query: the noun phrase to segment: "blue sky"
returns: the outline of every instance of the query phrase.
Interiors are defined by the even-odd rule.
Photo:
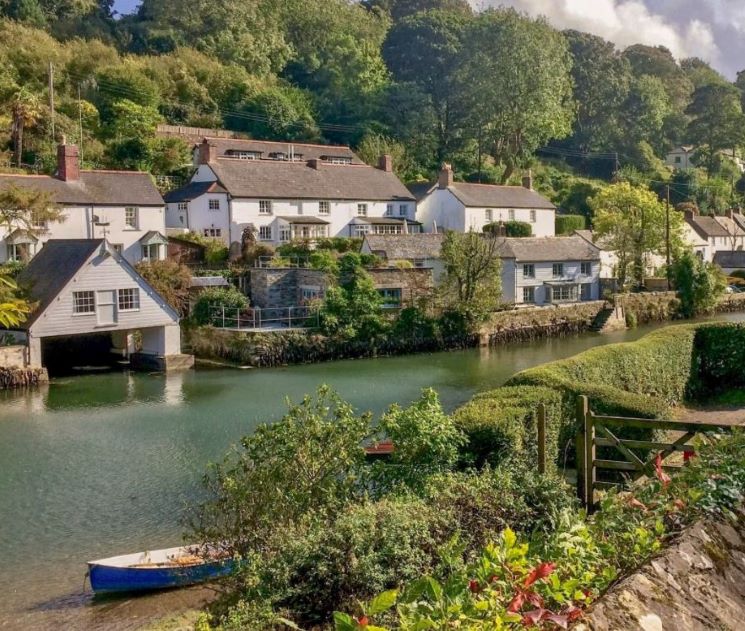
[[[558,28],[573,28],[594,33],[614,42],[621,48],[636,43],[667,46],[679,58],[695,56],[706,60],[732,80],[738,71],[745,69],[745,0],[470,0],[474,7],[509,5],[533,15],[544,15]],[[115,0],[115,9],[121,13],[133,12],[141,0]]]

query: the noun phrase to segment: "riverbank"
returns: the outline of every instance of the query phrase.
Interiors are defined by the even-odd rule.
[[[608,309],[609,303],[601,300],[585,303],[518,309],[495,313],[477,332],[442,336],[413,332],[409,335],[389,336],[378,341],[368,340],[347,341],[331,338],[314,331],[294,330],[290,331],[244,332],[225,330],[208,326],[184,328],[184,345],[190,348],[197,358],[215,361],[226,361],[242,367],[271,367],[348,359],[436,352],[480,346],[499,346],[512,343],[566,337],[591,331],[603,311]],[[626,316],[626,320],[637,325],[677,320],[679,302],[675,292],[647,292],[615,296],[614,302]],[[732,313],[745,311],[745,294],[729,294],[721,300],[717,309],[717,313]]]

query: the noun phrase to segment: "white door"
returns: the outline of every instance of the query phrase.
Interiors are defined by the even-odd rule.
[[[104,290],[96,292],[96,306],[98,325],[111,325],[116,323],[117,319],[116,296],[116,290]]]

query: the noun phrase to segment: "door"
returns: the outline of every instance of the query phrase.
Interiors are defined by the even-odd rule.
[[[97,320],[99,325],[112,325],[116,323],[117,319],[116,296],[116,290],[104,290],[96,292],[96,306]]]

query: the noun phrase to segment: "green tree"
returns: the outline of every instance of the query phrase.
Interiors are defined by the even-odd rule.
[[[705,262],[688,250],[675,260],[672,270],[672,276],[681,304],[681,312],[684,317],[694,317],[712,312],[726,288],[726,278],[720,269],[715,265]]]
[[[506,182],[516,169],[529,165],[536,150],[551,140],[563,138],[570,134],[574,113],[571,85],[571,59],[566,40],[542,18],[533,20],[509,8],[483,12],[470,24],[465,37],[462,69],[459,73],[459,87],[470,116],[473,131],[498,166],[503,169],[501,181]]]
[[[696,90],[687,111],[692,118],[688,130],[689,141],[696,143],[709,176],[713,175],[716,169],[717,157],[720,151],[727,149],[733,150],[745,142],[745,118],[737,89],[730,85],[706,85]]]
[[[638,44],[628,47],[623,53],[624,58],[628,60],[630,64],[635,77],[650,76],[660,80],[674,109],[681,110],[685,108],[694,86],[678,64],[670,50],[663,46],[650,46]]]
[[[632,81],[627,97],[623,104],[619,142],[626,149],[626,153],[637,154],[640,143],[645,142],[655,147],[661,147],[662,133],[666,118],[673,111],[664,85],[660,79],[651,75],[643,75]]]
[[[17,286],[13,280],[0,275],[0,327],[8,329],[20,326],[27,318],[31,310],[31,306],[29,302],[21,297],[20,293]]]
[[[460,233],[449,231],[443,241],[441,253],[446,272],[442,286],[448,306],[464,315],[473,323],[483,320],[489,313],[497,308],[501,301],[501,269],[500,246],[504,239],[493,235],[482,235],[476,232]]]
[[[138,272],[158,293],[167,303],[181,315],[187,315],[189,308],[189,292],[192,275],[191,271],[187,266],[170,259],[139,263],[136,267]]]
[[[471,6],[467,0],[363,0],[361,4],[369,10],[379,10],[389,13],[395,23],[396,23],[416,14],[428,11],[437,10],[442,10],[457,13],[468,16],[473,12]]]
[[[392,158],[394,171],[398,177],[406,181],[416,179],[416,173],[415,168],[407,153],[405,145],[381,134],[371,133],[367,133],[362,139],[357,147],[357,153],[363,161],[372,166],[377,166],[379,158],[383,155],[390,155]]]
[[[726,78],[709,64],[700,58],[693,57],[684,59],[680,61],[680,66],[682,70],[695,89],[708,85],[715,85],[728,83]]]
[[[38,236],[49,222],[63,222],[66,218],[61,208],[53,202],[52,197],[49,193],[37,190],[17,187],[12,184],[0,190],[0,227],[4,228],[5,233],[9,234],[15,231],[20,231],[32,237]],[[25,252],[26,256],[30,258],[31,252]]]
[[[594,212],[594,227],[597,238],[608,244],[607,247],[615,252],[618,261],[617,278],[623,286],[631,279],[637,287],[643,286],[650,254],[664,255],[666,251],[666,233],[669,215],[669,232],[672,252],[676,252],[682,244],[683,219],[679,212],[666,213],[666,208],[655,193],[644,187],[622,182],[608,187],[596,195],[590,202]]]
[[[191,316],[198,325],[218,325],[234,323],[242,311],[247,308],[249,303],[247,297],[235,287],[231,286],[226,288],[209,288],[201,292],[197,298]]]

